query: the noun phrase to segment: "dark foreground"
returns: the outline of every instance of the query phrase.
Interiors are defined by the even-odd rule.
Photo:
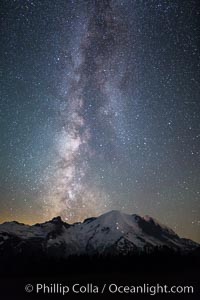
[[[190,256],[177,254],[157,254],[149,255],[140,255],[121,257],[71,257],[67,260],[46,259],[41,257],[16,257],[12,259],[1,260],[0,276],[0,299],[4,300],[19,299],[102,299],[139,299],[200,299],[200,262],[199,255]],[[140,286],[138,295],[134,290],[138,285]],[[178,288],[178,292],[174,293],[174,288]],[[145,288],[147,293],[141,293]],[[190,287],[189,291],[186,287]],[[171,287],[174,287],[172,292]]]

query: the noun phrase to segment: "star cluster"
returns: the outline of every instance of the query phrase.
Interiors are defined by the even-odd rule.
[[[114,209],[155,217],[171,227],[179,234],[200,241],[200,172],[199,163],[200,153],[199,54],[198,42],[199,22],[198,0],[185,1],[145,0],[123,1],[101,0],[86,1],[16,0],[11,1],[1,0],[1,55],[0,128],[1,132],[0,161],[1,172],[0,221],[16,219],[28,223],[40,222],[60,214],[65,221],[73,222]]]

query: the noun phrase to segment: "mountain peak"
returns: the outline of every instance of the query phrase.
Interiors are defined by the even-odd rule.
[[[131,215],[128,214],[124,212],[117,210],[112,210],[110,211],[109,211],[99,216],[100,217],[107,217],[105,218],[111,217],[120,218],[124,218],[134,216],[140,217],[139,216],[135,214]]]
[[[54,223],[63,223],[62,218],[59,216],[55,217],[49,222]]]

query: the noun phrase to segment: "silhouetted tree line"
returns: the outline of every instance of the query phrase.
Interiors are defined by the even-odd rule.
[[[178,251],[174,251],[167,247],[156,247],[153,251],[147,248],[145,252],[140,252],[124,255],[103,254],[74,256],[72,255],[66,258],[56,257],[49,257],[39,249],[25,249],[28,250],[17,254],[13,251],[1,253],[0,258],[0,274],[4,275],[8,274],[9,276],[12,274],[24,275],[29,274],[29,275],[38,274],[51,275],[55,274],[59,275],[69,274],[79,272],[99,272],[99,273],[107,271],[120,272],[144,271],[148,269],[160,269],[168,271],[175,269],[183,270],[193,268],[200,268],[200,249],[196,249],[193,253],[184,254]]]

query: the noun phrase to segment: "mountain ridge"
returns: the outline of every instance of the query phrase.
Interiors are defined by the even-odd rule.
[[[60,216],[56,217],[46,222],[32,225],[28,225],[14,221],[0,224],[0,254],[3,255],[17,255],[21,253],[28,255],[27,249],[31,248],[36,253],[44,255],[48,257],[66,258],[72,255],[126,255],[138,253],[150,253],[157,249],[167,249],[171,251],[186,253],[194,251],[200,246],[199,244],[191,240],[179,237],[172,229],[149,216],[142,217],[136,214],[126,214],[119,211],[113,210],[99,216],[85,219],[83,222],[78,222],[73,224],[69,224],[63,221]]]

